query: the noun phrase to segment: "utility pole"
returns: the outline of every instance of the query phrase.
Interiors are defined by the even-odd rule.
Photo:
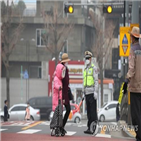
[[[124,7],[123,20],[123,25],[125,28],[125,14],[126,10],[125,12],[126,8],[126,1],[124,0]],[[125,72],[125,57],[123,57],[123,77],[125,78],[126,73]]]
[[[139,23],[139,1],[133,1],[132,4],[132,21],[131,19],[132,23]]]

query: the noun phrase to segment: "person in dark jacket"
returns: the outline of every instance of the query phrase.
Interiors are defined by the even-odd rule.
[[[5,103],[4,110],[4,122],[8,121],[8,101],[6,100],[3,102]]]
[[[66,110],[66,111],[63,121],[63,131],[62,131],[65,135],[66,132],[64,128],[68,119],[71,109],[70,105],[70,101],[68,93],[69,85],[69,71],[67,67],[68,60],[69,61],[71,60],[68,58],[68,54],[66,53],[65,52],[62,56],[62,58],[61,63],[65,66],[66,70],[65,72],[65,76],[62,80],[62,87],[63,85],[62,91],[62,95],[63,105],[65,106]]]

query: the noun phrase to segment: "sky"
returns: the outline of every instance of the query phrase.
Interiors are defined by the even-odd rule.
[[[28,9],[29,8],[36,8],[36,0],[23,0],[25,3]],[[18,3],[19,0],[12,0],[16,3]]]

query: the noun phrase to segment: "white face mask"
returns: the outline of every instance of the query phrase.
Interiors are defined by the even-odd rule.
[[[68,62],[67,63],[66,61],[65,66],[68,66]]]
[[[87,59],[85,62],[86,62],[86,65],[90,64],[90,60]]]

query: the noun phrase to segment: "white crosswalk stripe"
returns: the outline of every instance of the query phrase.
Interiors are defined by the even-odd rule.
[[[78,124],[72,122],[68,122],[67,124],[66,122],[66,126],[75,126],[80,127],[87,126],[87,124],[78,123]],[[39,124],[41,125],[50,125],[50,121],[46,121],[41,123]]]
[[[69,136],[71,136],[77,133],[75,132],[69,131],[68,130],[66,135]]]
[[[0,132],[7,130],[8,129],[0,129]]]
[[[27,126],[36,122],[37,121],[11,121],[9,122],[5,122],[1,123],[1,126]]]
[[[107,138],[111,138],[111,135],[105,134],[98,134],[94,137],[102,137]]]
[[[18,132],[20,134],[31,134],[36,133],[42,131],[40,130],[33,129],[29,129],[27,130],[26,130]]]

